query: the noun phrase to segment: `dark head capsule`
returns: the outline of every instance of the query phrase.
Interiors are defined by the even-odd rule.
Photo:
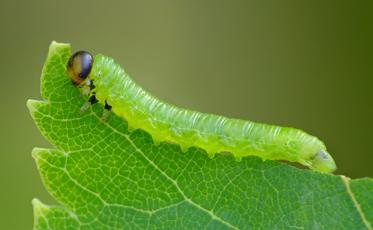
[[[76,85],[80,85],[88,76],[92,68],[93,61],[93,57],[89,52],[83,51],[78,51],[71,56],[67,64],[67,71],[72,82]]]

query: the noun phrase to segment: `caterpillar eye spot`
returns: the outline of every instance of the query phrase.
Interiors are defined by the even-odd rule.
[[[327,158],[328,160],[328,157],[324,151],[320,151],[319,153],[318,151],[318,156],[321,158],[326,160]]]
[[[71,56],[67,64],[67,71],[70,78],[74,85],[80,85],[87,78],[91,71],[93,63],[93,57],[89,52],[83,51],[78,51]]]

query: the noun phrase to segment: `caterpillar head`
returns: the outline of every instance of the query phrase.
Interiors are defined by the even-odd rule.
[[[321,172],[327,172],[329,173],[335,171],[337,167],[333,159],[330,155],[326,150],[319,150],[311,159],[311,163],[310,167],[315,170]]]
[[[74,85],[79,85],[85,81],[89,74],[92,68],[93,61],[93,57],[89,52],[83,51],[78,51],[73,54],[70,58],[67,64],[67,71],[69,76]]]

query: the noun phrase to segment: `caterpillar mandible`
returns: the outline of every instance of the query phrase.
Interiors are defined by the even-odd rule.
[[[163,141],[169,141],[179,144],[183,150],[193,146],[204,149],[211,158],[215,153],[229,152],[239,159],[245,156],[253,155],[272,160],[284,160],[292,162],[297,162],[319,172],[332,172],[337,168],[335,163],[322,141],[298,129],[258,123],[237,119],[232,119],[216,115],[206,114],[177,107],[159,100],[138,86],[113,59],[102,55],[93,56],[85,51],[78,51],[71,56],[67,64],[67,71],[71,81],[83,91],[90,95],[89,100],[84,108],[97,102],[103,104],[106,110],[111,110],[117,115],[127,120],[129,127],[136,129],[142,129],[150,133],[155,143]]]

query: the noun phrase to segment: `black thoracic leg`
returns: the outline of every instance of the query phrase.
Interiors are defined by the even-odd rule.
[[[88,79],[85,81],[85,85],[83,85],[83,88],[81,92],[82,96],[87,95],[91,94],[91,95],[86,103],[80,108],[80,112],[82,113],[86,111],[90,106],[96,104],[98,101],[95,95],[95,92],[92,92],[92,91],[95,87],[92,80]]]
[[[106,120],[108,117],[112,108],[112,106],[108,104],[106,100],[105,101],[104,109],[101,119],[102,121],[106,121]]]
[[[86,103],[84,104],[83,105],[80,109],[81,114],[82,113],[86,111],[90,106],[97,103],[98,101],[94,93],[93,95],[91,95]]]
[[[92,91],[95,87],[94,83],[93,85],[93,80],[89,80],[88,79],[87,84],[89,87],[90,91]]]
[[[88,100],[88,102],[92,105],[97,103],[98,101],[95,95],[96,94],[94,94],[90,96]]]
[[[105,104],[104,108],[109,111],[111,111],[112,107],[112,106],[108,104],[106,100],[105,99]]]
[[[88,79],[87,79],[83,85],[79,86],[81,89],[81,95],[83,96],[87,96],[91,94],[93,89],[95,88],[95,85],[94,85],[92,80]]]

